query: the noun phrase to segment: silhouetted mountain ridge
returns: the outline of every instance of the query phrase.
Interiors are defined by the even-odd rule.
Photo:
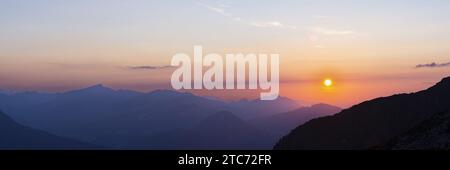
[[[49,133],[27,127],[21,125],[17,123],[7,115],[0,111],[0,149],[88,149],[101,148],[101,147],[81,142],[66,138],[56,136]]]
[[[312,120],[300,126],[284,137],[275,145],[275,149],[366,149],[386,142],[393,138],[406,132],[412,128],[430,117],[435,113],[443,112],[450,107],[450,78],[445,78],[435,85],[425,90],[415,93],[394,95],[389,97],[383,97],[361,103],[332,116],[324,117]]]
[[[13,118],[26,125],[34,128],[44,130],[60,136],[71,138],[86,142],[114,148],[153,148],[157,146],[172,146],[168,148],[205,148],[195,143],[201,143],[212,148],[233,148],[237,149],[248,148],[267,149],[273,146],[274,142],[290,130],[312,118],[335,114],[341,109],[327,104],[321,104],[299,108],[298,102],[285,97],[281,97],[273,101],[249,100],[242,100],[234,102],[229,102],[195,95],[190,93],[167,90],[157,90],[147,93],[143,93],[130,90],[116,90],[100,84],[62,93],[44,93],[32,92],[7,95],[0,95],[0,106],[5,107]],[[170,145],[169,141],[176,141],[177,145]],[[228,114],[220,110],[230,110]]]
[[[239,113],[239,116],[245,119],[254,119],[260,117],[268,116],[273,115],[279,113],[290,111],[298,108],[302,104],[297,101],[281,96],[274,100],[268,101],[257,99],[251,100],[247,99],[243,99],[238,101],[231,102],[228,104],[232,109],[233,113]]]
[[[257,119],[252,121],[255,126],[260,128],[265,131],[277,136],[286,135],[289,131],[302,124],[309,120],[320,117],[332,115],[337,113],[341,111],[341,108],[334,106],[326,104],[315,104],[315,105],[303,107],[290,111],[269,116]]]
[[[212,149],[210,148],[219,149],[269,149],[272,144],[273,144],[268,135],[252,126],[229,111],[221,111],[206,118],[201,122],[191,128],[183,130],[169,132],[158,135],[151,138],[147,143],[152,143],[154,148],[161,149]]]
[[[0,108],[4,108],[12,118],[22,124],[58,135],[104,146],[118,148],[149,148],[151,143],[146,144],[142,142],[154,135],[182,130],[191,130],[195,127],[205,123],[205,119],[222,110],[228,110],[247,124],[247,118],[269,116],[299,107],[297,102],[282,97],[278,100],[272,101],[260,101],[253,100],[237,102],[228,102],[199,96],[189,93],[170,90],[157,90],[145,93],[128,90],[116,90],[100,84],[60,93],[43,93],[35,92],[10,94],[6,95],[0,94]],[[223,123],[227,121],[236,122],[229,116]],[[271,148],[268,144],[265,148]]]

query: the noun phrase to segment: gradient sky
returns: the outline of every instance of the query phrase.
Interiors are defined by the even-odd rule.
[[[169,88],[170,76],[173,70],[168,68],[139,67],[144,66],[167,66],[173,54],[181,52],[192,54],[194,45],[202,45],[205,52],[213,52],[221,54],[242,52],[263,53],[280,53],[281,95],[296,99],[313,102],[324,102],[346,107],[371,98],[405,92],[413,92],[430,86],[450,73],[450,49],[450,1],[436,0],[339,0],[293,0],[289,1],[261,0],[161,0],[157,1],[139,0],[0,0],[0,89],[21,90],[62,91],[79,88],[101,83],[116,89],[122,88],[147,91],[159,88]],[[196,93],[234,99],[244,97],[250,98],[259,93],[227,93],[219,91],[207,92],[201,91]],[[320,82],[327,77],[332,78],[335,82],[334,88],[324,88]],[[415,68],[418,64],[430,64],[423,67]]]

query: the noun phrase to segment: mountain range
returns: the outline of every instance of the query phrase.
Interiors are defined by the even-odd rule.
[[[16,121],[21,124],[66,138],[68,138],[109,148],[131,149],[148,149],[169,148],[205,148],[202,146],[209,146],[213,149],[239,149],[250,147],[248,137],[261,140],[251,140],[255,148],[270,149],[281,136],[291,129],[311,118],[334,114],[337,110],[324,111],[317,106],[311,107],[310,112],[286,113],[301,107],[299,103],[293,100],[282,97],[274,101],[244,100],[230,102],[194,95],[190,93],[179,92],[168,90],[158,90],[146,93],[127,90],[114,90],[102,85],[96,85],[86,88],[60,93],[23,92],[17,93],[0,93],[0,107]],[[231,134],[230,140],[216,140],[221,135]],[[195,142],[209,143],[209,145],[194,145]],[[232,128],[226,128],[230,124],[235,124]],[[198,136],[193,140],[192,136]],[[298,115],[303,113],[308,115]]]
[[[0,149],[100,149],[104,148],[121,149],[275,149],[285,150],[334,149],[340,150],[345,149],[359,150],[366,149],[450,149],[450,77],[444,79],[428,89],[414,93],[400,94],[366,101],[343,110],[337,107],[325,104],[317,104],[309,106],[303,106],[292,100],[283,97],[274,101],[244,100],[230,102],[199,96],[193,94],[168,90],[158,90],[146,93],[127,90],[115,90],[99,85],[62,93],[23,92],[17,93],[0,93],[0,107],[4,112],[0,112]]]

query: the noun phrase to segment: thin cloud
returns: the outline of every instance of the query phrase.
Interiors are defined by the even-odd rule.
[[[279,22],[275,21],[273,22],[254,22],[250,24],[254,26],[257,27],[279,27],[284,26]]]
[[[254,22],[250,23],[252,26],[264,28],[268,28],[272,27],[279,28],[283,28],[296,29],[296,27],[294,26],[285,25],[277,21],[273,21],[269,22]]]
[[[223,16],[228,17],[232,17],[232,14],[231,13],[227,13],[225,10],[225,9],[217,7],[214,7],[203,3],[197,2],[197,4],[209,10],[217,13]]]
[[[220,15],[224,17],[230,18],[234,21],[239,22],[241,22],[254,27],[263,28],[279,28],[292,29],[296,29],[296,27],[294,26],[287,25],[280,23],[282,22],[276,21],[261,22],[253,21],[247,21],[242,18],[243,17],[236,16],[228,12],[223,8],[228,7],[230,6],[228,5],[219,5],[222,7],[215,7],[204,3],[198,2],[197,3],[198,5],[207,9]]]
[[[176,67],[168,65],[164,66],[152,66],[146,65],[144,66],[128,66],[127,69],[132,70],[156,70],[167,69],[174,68]]]
[[[450,66],[450,62],[444,63],[437,63],[433,62],[431,63],[423,64],[419,64],[414,67],[417,68],[433,68],[444,67],[448,67]]]

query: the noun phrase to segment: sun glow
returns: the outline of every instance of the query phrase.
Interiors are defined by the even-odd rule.
[[[333,85],[333,81],[332,80],[327,78],[327,80],[326,78],[323,82],[323,85],[326,87],[331,87]]]

